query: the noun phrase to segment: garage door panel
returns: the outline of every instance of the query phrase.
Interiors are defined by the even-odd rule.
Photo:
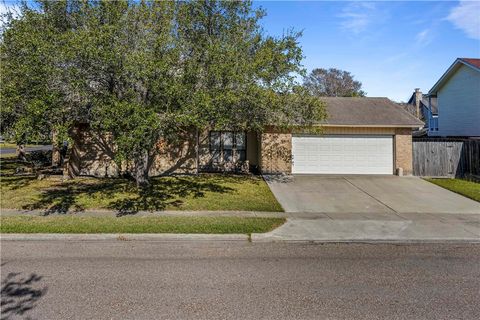
[[[393,136],[292,136],[292,148],[293,160],[292,173],[298,173],[337,174],[393,174]]]

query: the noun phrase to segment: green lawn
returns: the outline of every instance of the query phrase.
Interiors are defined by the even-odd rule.
[[[17,144],[13,143],[9,143],[8,142],[4,143],[0,143],[0,149],[15,149],[17,148]],[[26,144],[25,147],[33,147],[38,146],[40,145],[32,144]]]
[[[14,149],[18,146],[14,143],[0,143],[0,149],[8,148],[12,148]]]
[[[428,181],[442,187],[447,189],[465,196],[472,199],[480,202],[480,183],[459,179],[425,179]]]
[[[283,211],[268,187],[261,177],[251,176],[211,174],[203,174],[196,176],[177,176],[153,178],[150,189],[140,192],[132,181],[124,179],[110,179],[78,178],[68,181],[62,181],[60,177],[49,177],[39,181],[34,176],[15,176],[13,173],[18,164],[11,160],[1,160],[1,165],[0,176],[1,208],[20,209],[48,209],[59,212],[80,211],[87,209],[113,209],[125,214],[134,213],[140,210],[227,210],[256,211]]]
[[[14,159],[16,155],[14,154],[16,153],[1,153],[0,156],[1,159],[12,159],[12,158]]]
[[[6,216],[0,217],[0,229],[1,233],[114,233],[183,233],[222,234],[237,233],[241,234],[262,233],[270,231],[284,223],[286,219],[280,218],[256,218],[234,217],[139,217],[130,216],[115,218],[117,217],[96,217],[60,216],[59,215],[42,217],[38,216]]]

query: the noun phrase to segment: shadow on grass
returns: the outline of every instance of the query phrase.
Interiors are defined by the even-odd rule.
[[[1,159],[0,164],[0,180],[3,186],[5,186],[12,190],[16,190],[25,187],[29,186],[33,181],[38,180],[34,173],[29,174],[19,175],[15,174],[17,169],[24,167],[25,168],[30,168],[30,166],[25,162],[19,160],[15,159]]]
[[[106,209],[116,210],[119,216],[134,214],[140,211],[158,211],[163,210],[167,207],[180,207],[183,203],[183,198],[189,197],[194,198],[204,197],[206,192],[225,193],[232,192],[236,189],[223,185],[222,180],[197,177],[163,177],[152,179],[150,187],[143,189],[138,189],[132,181],[121,179],[93,180],[86,181],[78,180],[68,181],[43,190],[39,200],[29,205],[24,206],[23,209],[31,210],[38,209],[45,209],[44,216],[56,213],[64,214],[70,211],[79,212],[87,209],[78,203],[79,197],[99,197],[111,199]],[[117,200],[119,194],[125,195]]]
[[[18,190],[28,186],[33,182],[37,180],[38,179],[34,176],[8,176],[2,175],[0,178],[2,185],[9,188],[11,190]]]
[[[48,287],[38,288],[38,283],[42,280],[42,276],[32,273],[28,276],[24,277],[19,273],[8,273],[4,280],[2,280],[1,287],[1,319],[4,320],[14,317],[22,316],[27,312],[35,308],[40,298],[45,295]]]
[[[180,207],[183,203],[182,198],[190,197],[197,198],[204,197],[206,192],[225,193],[234,191],[234,189],[223,185],[217,182],[195,177],[172,177],[168,178],[159,178],[153,179],[149,187],[141,190],[136,190],[136,196],[132,198],[122,199],[112,202],[108,209],[113,209],[118,211],[117,216],[134,214],[140,211],[149,211],[164,210],[167,206]]]
[[[14,173],[16,168],[22,164],[21,162],[20,162],[16,159],[0,159],[0,168],[2,175],[8,174],[12,174]]]
[[[15,169],[23,164],[16,161],[2,161],[1,166],[0,180],[2,187],[9,191],[15,190],[16,195],[28,197],[35,196],[40,192],[38,200],[21,207],[25,210],[40,210],[45,209],[44,215],[61,214],[84,211],[88,208],[104,208],[118,211],[118,216],[134,214],[140,211],[157,211],[164,210],[168,207],[181,207],[186,198],[199,198],[204,197],[206,193],[215,193],[226,194],[236,192],[235,186],[245,183],[252,184],[258,184],[261,180],[253,177],[237,175],[207,174],[201,174],[197,176],[169,176],[152,178],[150,186],[145,189],[138,189],[133,181],[125,179],[112,179],[80,178],[61,182],[61,178],[45,179],[40,181],[34,176],[23,176],[15,175]]]
[[[116,193],[124,191],[126,182],[119,180],[114,180],[108,179],[108,180],[97,183],[88,182],[84,180],[75,180],[67,181],[51,187],[44,189],[40,195],[40,199],[31,204],[23,206],[23,209],[31,210],[40,209],[45,209],[44,215],[48,215],[56,213],[65,214],[70,211],[77,212],[84,211],[86,208],[79,203],[79,197],[95,197],[100,194],[103,197],[114,197]]]

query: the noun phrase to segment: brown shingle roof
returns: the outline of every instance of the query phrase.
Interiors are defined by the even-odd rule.
[[[325,122],[326,125],[366,126],[382,126],[415,127],[423,126],[423,122],[407,112],[401,106],[386,98],[381,97],[377,98],[363,97],[323,97],[322,99],[326,104],[327,118]]]

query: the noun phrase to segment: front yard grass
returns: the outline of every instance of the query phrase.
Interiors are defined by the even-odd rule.
[[[4,159],[9,158],[8,160],[12,159],[10,158],[15,158],[15,153],[0,153],[0,159]]]
[[[58,176],[53,176],[40,180],[32,176],[19,176],[13,174],[19,164],[13,160],[0,160],[0,190],[1,194],[0,209],[43,209],[53,212],[81,211],[89,209],[108,209],[115,210],[123,214],[128,214],[140,211],[174,210],[251,211],[283,211],[268,187],[261,177],[251,176],[212,174],[203,174],[196,176],[173,176],[152,178],[150,189],[142,191],[138,190],[133,181],[125,179],[101,179],[85,177],[64,181]]]
[[[1,233],[73,233],[77,234],[88,233],[173,233],[218,234],[229,234],[234,233],[239,234],[262,233],[270,231],[284,223],[285,219],[279,218],[222,217],[135,217],[131,216],[119,217],[63,216],[54,215],[45,217],[39,216],[4,216],[0,217],[0,229]]]
[[[459,179],[441,179],[435,178],[437,179],[425,179],[428,181],[442,187],[477,201],[480,202],[480,183]]]
[[[0,149],[15,149],[17,148],[17,144],[13,143],[10,143],[6,142],[4,143],[0,143]]]
[[[7,142],[3,143],[0,143],[0,149],[15,149],[17,148],[17,144],[16,143],[12,143]],[[40,146],[42,145],[32,144],[26,144],[25,147],[33,147]]]

